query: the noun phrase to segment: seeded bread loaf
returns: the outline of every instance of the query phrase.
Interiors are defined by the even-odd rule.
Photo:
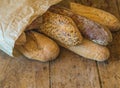
[[[53,13],[49,11],[47,11],[43,16],[36,19],[31,25],[30,27],[29,25],[29,29],[33,29],[34,28],[39,29],[39,31],[43,33],[57,41],[66,45],[71,46],[80,44],[82,42],[82,38],[81,34],[78,29],[76,25],[73,20],[69,17],[67,16],[63,16],[59,14]]]

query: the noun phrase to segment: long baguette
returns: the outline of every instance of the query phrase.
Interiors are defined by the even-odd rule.
[[[79,55],[92,60],[100,61],[104,61],[108,59],[110,55],[109,50],[105,47],[94,43],[88,40],[84,39],[82,43],[82,44],[74,46],[69,46],[71,47],[60,44],[63,48],[64,47],[69,50]]]
[[[74,21],[82,34],[84,37],[97,43],[101,45],[105,45],[109,44],[112,40],[112,35],[108,28],[105,27],[91,20],[87,19],[87,18],[74,13],[69,9],[68,9],[64,7],[53,6],[53,8],[52,6],[49,10],[55,13],[56,13],[67,16],[71,17]]]
[[[70,6],[73,12],[74,12],[82,16],[84,16],[101,24],[106,26],[112,31],[116,31],[120,29],[120,21],[113,15],[105,11],[95,8],[87,6],[86,6],[79,4],[71,2]]]
[[[44,62],[49,61],[55,59],[56,59],[57,55],[58,57],[59,52],[59,48],[57,44],[52,40],[45,36],[41,34],[36,32],[31,31],[26,33],[26,38],[27,40],[25,44],[20,46],[16,46],[15,48],[19,51],[25,56],[30,59],[37,60]]]

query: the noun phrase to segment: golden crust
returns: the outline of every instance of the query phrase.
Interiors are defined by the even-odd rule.
[[[25,44],[21,46],[17,46],[17,48],[22,54],[30,59],[42,61],[42,62],[49,61],[54,59],[58,56],[59,52],[59,48],[57,44],[52,40],[45,36],[41,34],[36,32],[31,31],[26,33],[27,40]]]
[[[82,4],[71,3],[71,5],[70,5],[73,12],[77,13],[78,14],[86,17],[103,25],[108,27],[111,31],[116,31],[120,29],[120,21],[113,15],[105,11],[95,8],[87,6],[81,5]]]
[[[77,54],[86,58],[98,61],[104,61],[108,59],[110,55],[110,53],[108,49],[108,48],[105,47],[94,43],[91,41],[84,39],[82,44],[75,46],[67,47],[69,46],[63,46],[65,47],[69,50]]]
[[[16,41],[15,44],[16,45],[23,45],[26,41],[26,36],[25,32],[23,32]]]
[[[64,16],[54,13],[47,11],[42,17],[43,21],[40,25],[40,31],[44,33],[50,37],[58,41],[63,44],[70,46],[77,45],[81,43],[82,41],[82,37],[76,25],[70,17]]]

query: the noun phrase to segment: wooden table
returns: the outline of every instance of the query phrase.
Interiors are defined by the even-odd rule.
[[[114,41],[108,46],[111,52],[111,56],[108,61],[104,62],[98,62],[90,60],[88,60],[69,51],[63,48],[61,48],[61,52],[58,58],[55,60],[51,62],[43,63],[31,60],[29,60],[22,56],[17,57],[19,58],[12,58],[7,55],[1,51],[0,54],[0,88],[120,88],[120,32],[113,33],[113,35]],[[62,2],[62,5],[67,6],[69,1],[73,1],[87,5],[88,5],[102,9],[103,9],[113,14],[118,18],[120,18],[120,0],[66,0]]]

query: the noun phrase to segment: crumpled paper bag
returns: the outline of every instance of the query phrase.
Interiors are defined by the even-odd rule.
[[[45,13],[46,10],[52,5],[57,3],[61,1],[62,0],[0,0],[0,49],[6,53],[11,56],[13,56],[13,51],[15,43],[15,42],[20,35],[25,29],[28,25],[32,23],[32,21],[36,19],[36,18],[44,13]]]

